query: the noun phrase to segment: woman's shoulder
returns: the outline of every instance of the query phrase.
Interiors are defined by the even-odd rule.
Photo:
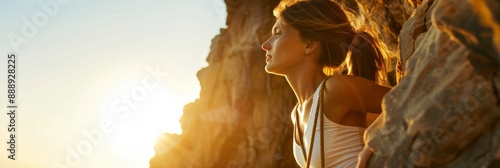
[[[325,82],[325,87],[326,93],[332,92],[338,94],[349,92],[354,87],[359,84],[375,84],[373,82],[361,77],[350,75],[333,75],[328,78]]]
[[[330,83],[338,83],[342,84],[346,82],[358,83],[371,84],[376,84],[376,83],[365,78],[359,76],[351,75],[333,75],[329,77],[329,79],[325,82]]]
[[[362,77],[350,75],[334,75],[329,77],[325,83],[325,100],[330,100],[330,102],[336,102],[344,104],[349,103],[354,103],[353,100],[357,100],[364,95],[369,95],[375,92],[386,92],[390,90],[390,88],[383,86],[379,85],[376,83]]]
[[[329,103],[339,106],[343,106],[348,109],[358,109],[359,107],[364,107],[362,109],[367,109],[365,107],[368,103],[373,101],[380,106],[380,102],[378,102],[390,89],[390,88],[383,86],[362,77],[350,75],[336,75],[329,77],[325,84],[325,95],[324,99]],[[373,111],[370,105],[369,111]],[[366,111],[368,110],[361,110]]]
[[[351,76],[345,75],[335,75],[329,77],[326,81],[324,85],[324,90],[323,92],[324,96],[323,105],[324,103],[323,109],[325,114],[327,118],[336,123],[342,124],[341,120],[348,111],[350,111],[359,104],[359,100],[357,98],[358,94],[354,92],[354,88],[353,84],[356,79]]]
[[[360,79],[356,79],[356,76],[344,75],[334,75],[329,77],[328,78],[324,84],[324,100],[335,107],[338,108],[338,107],[347,105],[352,102],[353,92],[352,92],[354,88],[353,83],[357,83],[355,81]]]
[[[351,75],[334,75],[329,77],[325,83],[325,87],[331,89],[329,90],[337,91],[341,91],[338,93],[342,93],[346,90],[348,90],[352,91],[352,89],[358,90],[358,91],[366,89],[390,89],[390,88],[378,84],[365,78],[357,76]]]

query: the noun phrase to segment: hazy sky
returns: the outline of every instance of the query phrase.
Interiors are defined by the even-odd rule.
[[[18,168],[23,167],[53,167],[124,168],[147,167],[149,159],[153,154],[153,146],[157,135],[163,132],[180,132],[178,120],[182,112],[182,106],[198,98],[200,87],[196,75],[197,71],[207,65],[205,59],[208,54],[211,40],[225,24],[226,12],[223,0],[106,0],[88,0],[84,1],[68,0],[30,0],[16,1],[0,0],[0,96],[0,110],[0,152],[0,167]],[[11,52],[16,52],[18,57],[17,74],[16,153],[16,161],[8,159],[7,142],[10,134],[7,130],[8,121],[7,108],[7,55]]]

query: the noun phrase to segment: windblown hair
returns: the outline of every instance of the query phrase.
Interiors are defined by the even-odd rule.
[[[290,25],[299,31],[302,40],[319,41],[321,50],[321,57],[319,61],[320,65],[324,67],[324,71],[326,75],[339,74],[345,74],[359,76],[367,79],[381,85],[388,85],[386,67],[384,59],[386,56],[385,47],[369,33],[367,28],[360,28],[356,29],[356,22],[353,14],[335,2],[328,0],[304,0],[302,1],[282,1],[273,11],[276,18]]]

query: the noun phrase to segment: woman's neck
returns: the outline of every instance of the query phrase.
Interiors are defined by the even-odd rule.
[[[326,76],[322,71],[322,69],[318,70],[318,68],[302,68],[302,69],[296,72],[297,73],[289,74],[285,75],[285,76],[287,80],[294,92],[297,98],[299,105],[301,105],[306,101],[312,97],[317,88],[326,77]]]

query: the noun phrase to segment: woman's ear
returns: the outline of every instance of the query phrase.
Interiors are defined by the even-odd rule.
[[[307,55],[311,53],[317,49],[320,47],[318,47],[320,43],[318,42],[320,41],[307,40],[306,43],[305,50],[304,48],[304,53]]]

